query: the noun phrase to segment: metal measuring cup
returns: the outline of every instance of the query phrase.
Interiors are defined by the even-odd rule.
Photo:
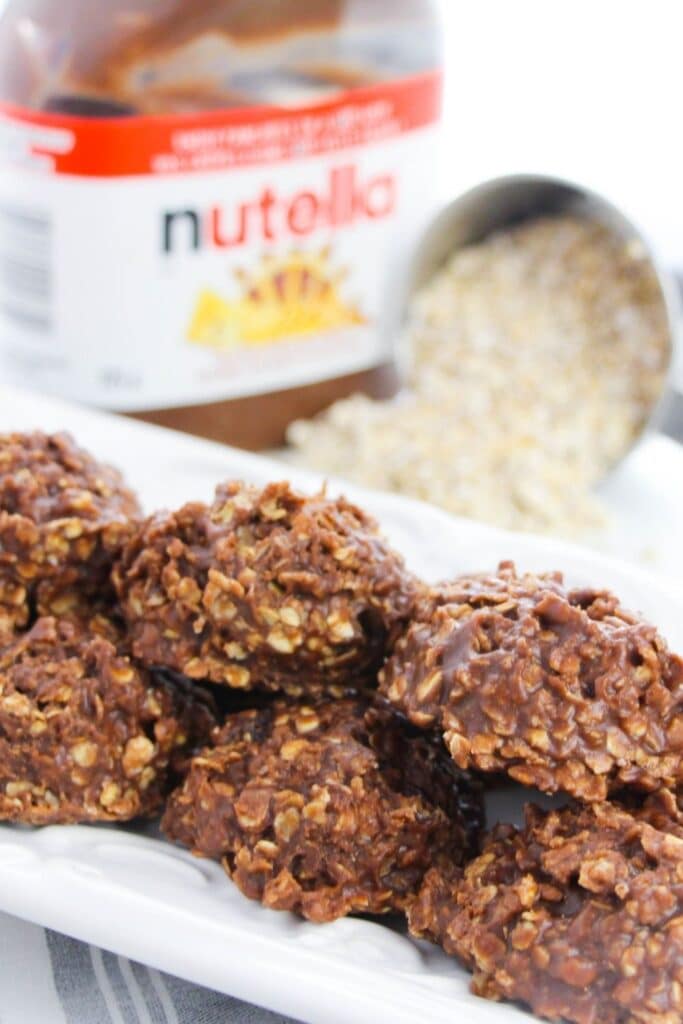
[[[661,267],[644,235],[617,207],[593,191],[562,179],[538,175],[514,175],[494,179],[479,185],[457,198],[439,213],[428,228],[419,245],[410,274],[404,320],[411,300],[433,277],[459,249],[478,243],[496,231],[542,216],[568,214],[600,223],[626,243],[637,242],[649,261],[658,281],[668,326],[668,349],[667,372],[661,394],[653,405],[641,435],[634,440],[634,446],[646,432],[657,431],[683,442],[683,396],[675,391],[673,378],[676,358],[679,351],[682,314],[677,283]]]

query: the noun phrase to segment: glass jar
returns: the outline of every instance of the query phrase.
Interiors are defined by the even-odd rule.
[[[112,0],[12,0],[0,22],[0,379],[254,449],[278,444],[292,419],[307,417],[354,390],[385,397],[396,386],[392,352],[398,291],[416,237],[434,202],[434,146],[441,99],[438,34],[433,5],[425,0]]]

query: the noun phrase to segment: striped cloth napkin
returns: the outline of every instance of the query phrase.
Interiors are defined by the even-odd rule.
[[[115,955],[0,913],[0,1024],[295,1024],[282,1017],[180,980]]]

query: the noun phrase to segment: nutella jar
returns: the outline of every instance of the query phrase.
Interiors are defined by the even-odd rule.
[[[438,36],[431,3],[422,0],[67,0],[12,0],[0,24],[0,379],[254,449],[278,444],[292,419],[311,416],[336,399],[358,390],[380,397],[395,388],[392,353],[398,290],[416,237],[429,216],[434,196],[434,145],[441,100]]]

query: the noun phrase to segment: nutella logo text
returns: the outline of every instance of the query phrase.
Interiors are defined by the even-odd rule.
[[[161,242],[165,253],[172,253],[178,250],[235,249],[253,242],[273,242],[286,237],[304,238],[321,229],[338,229],[353,225],[363,220],[375,221],[389,217],[395,212],[397,204],[397,181],[393,174],[382,174],[363,180],[354,164],[331,170],[326,184],[319,190],[305,189],[289,196],[281,196],[274,187],[266,187],[253,199],[228,206],[216,205],[203,212],[193,209],[183,209],[164,212]]]

